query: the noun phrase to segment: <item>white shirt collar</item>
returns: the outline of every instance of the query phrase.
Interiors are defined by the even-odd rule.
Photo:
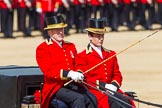
[[[103,59],[102,50],[101,52],[101,47],[97,47],[95,46],[91,43],[90,42],[91,47],[99,54],[102,59]]]
[[[55,39],[51,37],[51,39],[55,42],[62,48],[62,42],[59,42],[55,40]]]

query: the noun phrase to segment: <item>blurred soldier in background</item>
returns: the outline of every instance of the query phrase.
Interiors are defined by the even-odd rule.
[[[110,8],[109,6],[110,11],[109,9],[110,13],[111,11],[110,16],[110,23],[112,31],[118,31],[119,21],[120,14],[121,8],[121,6],[122,0],[110,0],[109,3]]]
[[[4,32],[4,38],[14,38],[12,34],[13,30],[13,13],[15,6],[16,8],[17,0],[2,0],[0,1],[1,7],[1,31]]]
[[[84,33],[84,29],[85,29],[88,16],[87,17],[86,10],[87,12],[86,5],[87,1],[85,0],[79,0],[79,6],[78,6],[80,11],[78,12],[80,12],[79,15],[79,19],[80,25],[79,23],[80,27],[81,33]]]
[[[79,33],[80,31],[80,27],[81,29],[80,24],[80,20],[81,18],[80,17],[84,18],[80,15],[81,13],[80,14],[81,10],[81,2],[83,4],[84,2],[84,0],[73,0],[74,8],[74,23],[76,31],[76,33]],[[84,6],[85,5],[83,5],[83,6]]]
[[[138,17],[139,15],[138,16],[139,9],[138,4],[139,0],[123,0],[124,6],[123,10],[122,11],[122,17],[121,15],[122,22],[121,20],[122,24],[122,25],[126,26],[130,29],[128,30],[135,30],[135,25],[136,27]]]
[[[44,27],[46,26],[45,18],[47,17],[54,16],[56,14],[55,9],[56,1],[54,0],[36,0],[36,10],[40,15],[40,29],[43,35],[43,38],[48,38],[49,37],[47,31],[44,31]]]
[[[91,16],[91,13],[92,9],[91,0],[86,0],[86,27],[88,27],[88,18],[92,17]]]
[[[161,26],[161,30],[162,28],[162,0],[157,0],[158,9],[157,13],[158,17],[157,20],[158,18],[158,22]]]
[[[74,6],[73,0],[57,0],[61,2],[59,2],[59,7],[58,14],[64,14],[66,18],[66,21],[64,22],[66,22],[68,26],[63,30],[65,30],[65,34],[66,36],[71,34],[69,34],[70,27],[71,29],[74,22],[74,17],[75,13],[74,15],[74,9],[73,4]]]
[[[36,0],[30,0],[32,1],[31,4],[32,2],[32,7],[27,9],[30,11],[29,12],[29,30],[40,30],[40,14],[36,12]]]
[[[154,1],[152,0],[140,0],[140,7],[139,5],[140,9],[140,12],[139,10],[140,14],[140,22],[144,29],[149,30],[147,29],[151,30],[152,29],[153,17],[155,15],[154,8]],[[145,10],[148,10],[148,17],[147,19],[146,13],[147,11]]]
[[[106,4],[107,1],[105,0],[99,0],[100,5],[99,8],[100,16],[98,17],[106,17],[106,10],[108,9],[105,8]]]
[[[3,0],[0,0],[0,33],[1,31],[1,1]]]
[[[37,22],[37,17],[36,13],[37,14],[35,10],[36,2],[35,0],[18,0],[18,6],[17,10],[18,20],[18,31],[22,31],[23,32],[25,37],[30,36],[31,36],[31,30],[33,30],[35,28],[34,25],[38,25],[34,23]],[[25,19],[27,18],[27,15],[29,15],[29,20]],[[28,26],[27,24],[28,21]]]
[[[90,17],[95,18],[97,18],[97,11],[99,10],[100,4],[104,1],[100,0],[101,1],[97,0],[89,0],[91,1],[92,11],[92,16]]]

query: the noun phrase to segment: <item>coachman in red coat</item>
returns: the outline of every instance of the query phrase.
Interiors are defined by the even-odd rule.
[[[76,87],[79,89],[71,90],[73,85],[69,86],[65,86],[64,88],[64,84],[68,81],[69,78],[75,81],[76,82],[83,80],[84,77],[82,73],[75,71],[74,72],[75,59],[77,52],[74,44],[72,43],[63,41],[64,35],[64,27],[68,26],[64,22],[62,15],[58,15],[58,16],[49,17],[46,19],[47,25],[48,26],[44,29],[49,31],[48,32],[51,38],[47,40],[48,41],[42,43],[37,47],[36,52],[36,59],[38,64],[44,75],[44,83],[42,93],[42,99],[41,108],[54,108],[51,106],[52,101],[55,97],[60,100],[64,102],[69,106],[72,108],[86,108],[85,102],[91,102],[92,101],[88,98],[83,96],[87,96],[87,92],[89,94],[91,93],[89,92],[82,87],[78,85],[76,84],[78,83],[73,83],[74,87]],[[84,93],[83,91],[79,92],[76,90],[82,90],[80,89],[84,89]],[[90,108],[96,108],[94,107],[87,107]],[[89,103],[87,104],[90,105]]]
[[[103,88],[109,89],[109,90],[113,91],[113,93],[111,92],[115,97],[114,92],[120,91],[119,89],[122,83],[122,76],[120,71],[117,59],[117,57],[113,55],[117,54],[112,50],[105,49],[102,45],[103,43],[104,38],[104,34],[106,31],[105,27],[105,23],[106,23],[104,19],[100,18],[101,19],[89,19],[89,28],[87,28],[88,34],[88,35],[90,42],[85,50],[84,50],[80,53],[78,55],[76,59],[76,67],[77,69],[83,71],[81,72],[85,72],[98,64],[111,57],[114,56],[114,57],[108,60],[95,68],[84,74],[85,78],[85,81],[90,84],[97,88],[104,90]],[[93,88],[89,87],[90,91],[96,95],[98,102],[98,108],[122,108],[116,104],[117,103],[110,100],[108,99],[111,98],[101,92],[96,90]],[[129,103],[129,100],[124,100],[125,102],[128,101]],[[110,103],[112,102],[113,104]]]

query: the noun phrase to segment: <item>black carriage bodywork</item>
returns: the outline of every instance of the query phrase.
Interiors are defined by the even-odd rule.
[[[21,106],[21,101],[24,96],[29,95],[34,95],[32,94],[36,91],[34,90],[40,89],[41,85],[41,84],[43,81],[43,75],[40,69],[36,66],[1,66],[0,69],[0,107],[3,108],[20,108]]]

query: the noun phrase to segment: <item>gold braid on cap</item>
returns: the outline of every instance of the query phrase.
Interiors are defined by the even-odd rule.
[[[63,28],[67,26],[67,24],[61,23],[57,24],[53,24],[47,25],[47,27],[43,29],[47,30],[46,29],[59,28]]]
[[[104,32],[107,30],[105,28],[101,29],[95,28],[87,28],[87,30],[91,31],[95,31]]]

